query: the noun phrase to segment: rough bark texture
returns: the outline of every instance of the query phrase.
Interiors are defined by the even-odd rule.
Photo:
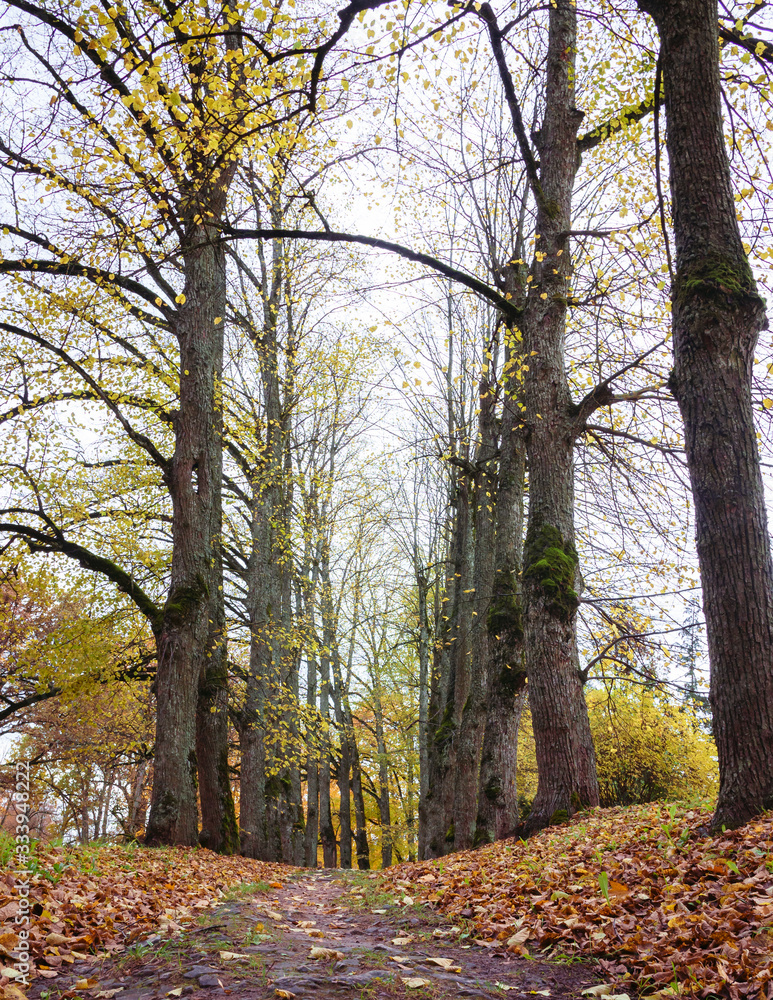
[[[576,135],[583,114],[574,107],[574,68],[576,45],[576,9],[571,0],[558,0],[550,6],[544,118],[538,148],[541,160],[539,183],[536,187],[538,251],[531,268],[533,276],[523,318],[524,341],[530,360],[524,386],[529,472],[529,518],[524,560],[525,642],[529,697],[534,730],[539,779],[538,790],[526,829],[528,833],[571,814],[581,805],[599,804],[593,749],[583,688],[574,660],[577,556],[574,544],[573,447],[572,404],[565,371],[564,344],[570,266],[568,231],[571,227],[571,200],[578,159]]]
[[[451,522],[450,556],[438,631],[440,646],[436,658],[431,685],[428,730],[428,790],[422,811],[420,803],[420,820],[426,831],[423,840],[426,858],[439,857],[453,849],[454,839],[453,811],[455,774],[453,738],[466,694],[466,657],[469,614],[463,605],[464,590],[470,588],[471,568],[469,480],[465,473],[458,477],[455,498],[455,515]]]
[[[196,719],[196,749],[198,764],[199,792],[202,822],[198,841],[202,846],[223,854],[235,854],[240,848],[239,834],[230,782],[228,759],[228,684],[226,646],[222,633],[214,636],[207,654],[209,658],[200,680]]]
[[[497,477],[496,473],[498,442],[494,408],[494,386],[484,377],[481,381],[479,392],[479,442],[476,455],[476,471],[472,495],[474,522],[473,593],[463,595],[470,608],[469,664],[465,664],[468,679],[466,695],[455,735],[454,808],[454,848],[459,851],[472,847],[476,838],[476,820],[478,805],[479,767],[486,717],[490,659],[490,638],[487,621],[494,586],[495,564],[495,517],[494,512]]]
[[[420,778],[419,799],[418,856],[422,860],[426,855],[426,801],[429,788],[428,721],[429,714],[430,662],[430,635],[427,603],[429,588],[429,582],[419,554],[418,547],[414,547],[414,565],[418,597],[419,629],[419,725],[418,729],[419,749],[419,772]]]
[[[499,475],[496,496],[496,573],[486,621],[490,644],[491,674],[486,705],[485,733],[482,748],[476,829],[476,843],[482,843],[510,837],[515,831],[519,820],[518,793],[516,779],[519,723],[525,698],[526,675],[520,578],[523,546],[525,449],[515,400],[506,394],[503,404]]]
[[[729,165],[723,138],[716,0],[639,0],[639,7],[653,16],[660,34],[676,256],[672,322],[675,366],[670,383],[684,420],[686,452],[695,506],[697,552],[700,564],[711,673],[710,697],[720,770],[720,788],[713,826],[734,828],[773,804],[773,571],[751,398],[752,363],[759,331],[766,327],[765,306],[758,294],[738,230]]]
[[[225,266],[223,248],[208,242],[204,227],[193,227],[189,235],[190,248],[185,251],[185,302],[180,307],[173,327],[180,347],[180,408],[175,418],[175,448],[167,480],[173,508],[173,542],[170,591],[164,610],[160,636],[157,681],[157,724],[153,790],[146,843],[195,845],[198,841],[196,731],[196,709],[200,679],[205,669],[211,634],[209,619],[218,595],[220,558],[222,453],[221,434],[222,417],[216,395],[222,368],[223,344],[221,319],[225,312]]]
[[[330,585],[329,573],[326,569],[329,553],[326,542],[323,555],[321,616],[323,621],[323,644],[320,656],[320,714],[322,718],[323,732],[321,739],[319,778],[320,838],[323,849],[323,863],[325,868],[333,868],[337,866],[336,838],[332,821],[331,806],[330,710],[331,678],[330,674],[331,660],[331,652],[335,639],[334,615]]]

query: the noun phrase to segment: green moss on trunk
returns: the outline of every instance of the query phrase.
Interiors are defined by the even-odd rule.
[[[677,274],[672,293],[675,302],[682,304],[691,296],[696,294],[706,298],[746,297],[757,294],[752,272],[747,260],[743,259],[740,265],[727,258],[716,256],[693,262]]]
[[[525,564],[524,577],[536,580],[547,600],[548,609],[559,618],[567,622],[579,604],[579,599],[574,587],[578,558],[576,548],[571,541],[565,542],[557,528],[551,525],[543,525],[536,534],[527,539],[525,550]]]

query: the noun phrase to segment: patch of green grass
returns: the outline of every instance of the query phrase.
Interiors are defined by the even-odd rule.
[[[225,901],[232,901],[242,899],[246,897],[260,893],[265,894],[269,892],[271,888],[268,882],[262,881],[250,882],[240,883],[228,889],[224,896]]]

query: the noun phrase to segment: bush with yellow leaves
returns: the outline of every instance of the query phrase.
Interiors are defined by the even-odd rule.
[[[610,693],[605,690],[589,690],[587,696],[591,728],[596,751],[601,803],[604,807],[656,801],[715,797],[718,780],[716,748],[692,705],[673,702],[658,692],[625,682],[618,682]],[[529,803],[536,793],[537,783],[536,764],[530,714],[524,710],[519,737],[518,787],[523,802]]]

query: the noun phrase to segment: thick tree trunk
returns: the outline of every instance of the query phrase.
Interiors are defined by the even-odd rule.
[[[202,846],[223,854],[234,854],[240,850],[239,834],[230,782],[228,759],[228,691],[227,662],[225,642],[221,640],[211,654],[200,680],[196,719],[196,744],[202,824],[199,841]]]
[[[477,814],[481,748],[486,718],[489,680],[490,640],[487,622],[494,586],[495,564],[495,521],[494,510],[497,481],[496,471],[498,446],[493,387],[484,376],[479,389],[479,444],[476,455],[476,474],[472,488],[472,500],[474,527],[473,593],[463,595],[470,608],[469,657],[465,657],[468,681],[454,742],[455,758],[454,781],[454,850],[463,850],[472,847],[476,841],[475,828]]]
[[[206,666],[213,604],[221,600],[219,543],[221,535],[222,415],[217,396],[222,370],[223,345],[222,318],[225,313],[225,265],[223,248],[208,239],[207,230],[199,225],[191,234],[190,243],[203,245],[185,252],[185,301],[180,307],[173,327],[180,346],[180,409],[175,418],[175,448],[167,480],[173,508],[173,542],[170,592],[164,609],[158,645],[156,742],[152,801],[146,836],[147,844],[196,844],[198,840],[196,769],[196,710],[200,679]]]
[[[502,839],[514,834],[519,818],[517,781],[518,728],[525,697],[526,677],[521,586],[520,581],[523,540],[525,450],[516,403],[505,384],[503,407],[498,487],[496,494],[496,572],[491,603],[486,622],[490,638],[491,676],[487,698],[485,731],[481,759],[476,840],[480,843]],[[509,347],[505,357],[511,357]]]
[[[467,475],[460,475],[455,498],[456,512],[452,522],[451,555],[441,615],[440,639],[441,646],[431,692],[428,731],[428,787],[424,814],[419,816],[426,826],[425,843],[425,858],[439,857],[454,849],[454,737],[458,721],[457,708],[461,715],[467,688],[467,667],[466,658],[468,634],[469,608],[463,604],[465,590],[470,589],[472,574],[470,536],[469,483]]]
[[[711,673],[710,697],[720,770],[720,791],[713,821],[715,829],[737,827],[773,804],[773,569],[751,398],[752,364],[759,331],[766,327],[765,306],[757,291],[738,228],[728,160],[723,137],[716,0],[639,0],[639,7],[654,16],[660,36],[667,122],[667,136],[676,251],[672,322],[675,365],[670,383],[684,420],[686,452],[695,506],[697,548],[701,573]]]
[[[574,545],[573,414],[564,361],[567,283],[570,272],[568,232],[571,228],[571,199],[578,158],[575,138],[582,115],[573,105],[576,41],[576,8],[572,0],[556,0],[550,6],[544,118],[540,138],[540,179],[536,190],[538,250],[523,319],[525,347],[530,359],[524,389],[529,477],[529,518],[524,562],[525,650],[539,779],[538,792],[526,827],[527,833],[571,815],[582,805],[599,804],[595,763],[582,682],[575,663],[575,634],[577,555]]]

